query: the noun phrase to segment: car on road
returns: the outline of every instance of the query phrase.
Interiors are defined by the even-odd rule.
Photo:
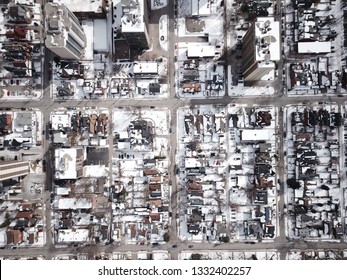
[[[178,246],[179,245],[176,244],[172,245],[172,248],[177,248]]]
[[[188,245],[188,248],[193,248],[193,245]]]

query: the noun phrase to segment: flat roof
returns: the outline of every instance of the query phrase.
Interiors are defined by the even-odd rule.
[[[242,130],[241,131],[241,140],[244,141],[266,141],[270,140],[274,132],[272,130],[266,129],[244,129]]]
[[[89,230],[87,229],[66,229],[62,230],[58,230],[58,242],[83,242],[88,240],[89,238]]]
[[[64,149],[56,149],[55,152],[55,177],[59,179],[76,179],[77,177],[77,166],[76,162],[77,158],[77,149],[75,148],[68,148]]]
[[[130,32],[130,33],[137,32],[143,32],[147,29],[146,28],[144,20],[144,1],[137,1],[136,4],[136,8],[132,9],[128,12],[124,13],[121,19],[121,25],[122,31],[123,33]]]
[[[186,168],[190,168],[201,167],[202,166],[201,161],[195,158],[185,158],[185,166]]]
[[[94,19],[93,38],[94,38],[93,43],[94,41],[94,50],[101,51],[107,51],[108,49],[107,24],[106,19]]]
[[[316,41],[318,42],[299,42],[298,45],[298,53],[327,53],[331,52],[331,43],[330,41],[326,42],[320,42]]]
[[[69,127],[70,127],[70,118],[68,114],[56,114],[51,116],[52,128],[54,130],[58,130],[62,128]]]
[[[207,45],[203,45],[199,44],[199,45],[194,44],[194,45],[189,44],[188,47],[188,58],[191,57],[213,57],[217,54],[215,54],[216,50],[215,46]]]
[[[72,12],[91,12],[98,13],[102,12],[102,1],[104,0],[56,0],[53,2],[66,5],[68,9]]]
[[[18,125],[32,125],[32,115],[34,115],[30,112],[15,112],[14,117]]]
[[[192,15],[209,15],[211,14],[210,1],[211,0],[191,0]]]
[[[158,64],[155,62],[134,62],[134,65],[133,70],[134,74],[142,74],[140,73],[148,74],[153,73],[157,74],[158,72]]]
[[[57,195],[67,195],[71,192],[71,188],[69,187],[58,187],[56,188],[55,188]]]
[[[88,209],[92,208],[92,202],[90,199],[84,198],[66,197],[68,198],[62,198],[58,199],[55,205],[56,208],[59,209],[63,210],[70,209],[76,210],[77,209]]]
[[[281,46],[280,39],[281,41],[280,30],[280,23],[272,17],[265,17],[263,18],[259,17],[255,23],[255,37],[257,38],[256,47],[256,60],[259,61],[267,60],[272,61],[279,61],[281,56]]]

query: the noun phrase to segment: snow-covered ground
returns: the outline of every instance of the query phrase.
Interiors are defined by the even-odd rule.
[[[30,69],[30,75],[20,78],[18,78],[10,72],[6,70],[2,67],[0,73],[1,80],[0,87],[0,95],[2,99],[17,100],[42,99],[42,90],[37,86],[40,86],[42,82],[42,71],[41,67],[42,63],[42,52],[43,48],[39,48],[37,52],[32,52],[32,58],[29,62],[28,69]],[[33,1],[21,0],[22,3],[26,4],[32,13],[32,19],[31,23],[27,25],[30,36],[29,44],[32,45],[42,43],[42,37],[40,37],[41,15],[42,15],[39,3],[34,3]],[[10,25],[5,27],[6,21],[4,15],[4,10],[0,10],[0,34],[5,35],[5,31]],[[0,36],[0,49],[3,42],[8,42],[6,36]],[[36,77],[31,69],[35,69],[37,74],[41,74]],[[12,67],[12,63],[6,66]],[[6,65],[5,61],[2,66]]]
[[[249,133],[262,131],[262,135],[266,135],[266,149],[268,159],[257,158],[266,162],[269,168],[268,174],[262,183],[266,191],[267,202],[265,203],[267,208],[259,211],[269,211],[266,225],[271,227],[276,226],[276,218],[273,214],[276,210],[276,192],[271,186],[277,179],[271,174],[275,169],[275,161],[272,157],[275,153],[275,111],[273,107],[255,107],[251,109],[240,106],[217,107],[209,106],[200,106],[193,109],[180,108],[178,112],[177,127],[179,142],[177,156],[178,176],[177,180],[183,188],[180,196],[179,235],[181,240],[189,240],[195,242],[218,241],[220,236],[216,235],[216,230],[209,225],[215,220],[207,215],[202,223],[202,227],[206,228],[205,232],[200,231],[189,234],[189,228],[195,224],[190,221],[191,208],[189,191],[198,189],[204,203],[198,208],[201,213],[222,213],[217,219],[225,223],[227,227],[232,228],[231,239],[256,238],[253,234],[245,236],[243,228],[243,222],[248,221],[252,223],[257,206],[250,193],[255,186],[255,169],[254,165],[257,155],[258,144],[256,140],[252,143],[247,143],[241,140],[241,134],[245,136]],[[194,179],[187,180],[187,173],[189,176],[190,168],[203,168],[203,171],[196,173]],[[255,123],[256,116],[262,116],[267,119],[266,124],[260,130],[260,125]],[[225,127],[227,114],[234,116],[229,121],[230,128]],[[273,233],[265,234],[262,238],[273,238],[276,233],[276,229]],[[217,230],[223,232],[223,226]],[[265,228],[265,218],[262,222]],[[201,157],[204,161],[196,160]],[[223,189],[222,194],[218,191]]]
[[[113,115],[113,130],[119,140],[115,144],[116,150],[116,154],[112,161],[112,165],[113,179],[117,186],[119,192],[122,187],[127,193],[123,203],[119,203],[113,207],[114,211],[114,220],[123,225],[122,232],[125,228],[132,227],[133,231],[142,231],[143,215],[138,214],[142,211],[148,212],[155,216],[160,215],[161,221],[157,223],[158,229],[157,233],[152,233],[150,240],[143,239],[143,233],[139,239],[136,239],[128,233],[125,238],[126,244],[135,244],[158,243],[163,242],[163,236],[166,232],[165,227],[169,221],[169,216],[167,211],[158,213],[156,209],[156,205],[152,205],[151,210],[147,207],[149,202],[148,198],[150,191],[148,184],[155,189],[157,194],[156,199],[161,201],[162,205],[166,205],[169,201],[170,189],[166,175],[169,167],[168,157],[168,126],[170,122],[170,117],[167,110],[162,108],[158,109],[154,108],[119,108],[114,110]],[[154,171],[154,175],[146,175],[145,170],[150,170]],[[122,216],[118,216],[116,208],[122,208]],[[139,210],[134,211],[134,208]]]
[[[299,215],[295,219],[293,215],[288,215],[288,235],[292,238],[307,238],[313,240],[336,240],[332,232],[333,228],[337,230],[342,228],[343,221],[340,212],[346,206],[343,195],[344,191],[339,176],[330,174],[341,174],[344,178],[343,165],[343,147],[338,144],[342,142],[343,132],[334,123],[333,119],[339,110],[337,104],[320,104],[314,103],[309,106],[303,105],[289,106],[285,112],[288,119],[286,126],[287,133],[285,142],[286,146],[287,173],[289,178],[294,179],[299,183],[299,187],[295,189],[288,187],[288,201],[295,201],[289,204],[288,212],[292,213],[294,207],[300,207],[300,201],[305,198],[310,200],[310,209]],[[310,168],[315,176],[311,176],[304,180],[306,170],[305,165],[302,159],[308,160],[308,156],[311,152],[311,162]],[[314,142],[314,146],[308,151],[303,151],[297,148],[299,141],[304,145],[309,145]],[[310,117],[309,125],[304,125],[303,117],[307,113]],[[336,208],[340,209],[337,216],[331,216],[331,211]],[[325,116],[319,121],[315,120],[314,115]],[[324,226],[321,227],[315,226],[320,223]],[[301,133],[305,127],[305,134]],[[326,169],[331,164],[331,169]],[[332,221],[327,224],[327,220]]]
[[[194,254],[201,254],[201,260],[279,260],[279,254],[275,250],[259,251],[223,251],[219,251],[212,250],[214,251],[182,251],[179,255],[179,260],[190,260],[193,253]]]
[[[153,251],[152,254],[153,260],[166,260],[170,259],[170,253],[167,251]]]
[[[89,166],[84,166],[84,176],[87,177],[107,177],[109,172],[108,171],[108,167],[107,167],[103,165],[87,165]]]
[[[161,48],[166,51],[168,50],[168,40],[169,42],[168,33],[168,16],[166,15],[162,15],[159,20],[159,40]],[[154,1],[156,0],[151,0]]]
[[[345,250],[340,251],[336,250],[315,250],[317,251],[310,250],[306,250],[298,251],[292,250],[287,254],[286,259],[289,260],[346,260],[347,256],[347,251]]]

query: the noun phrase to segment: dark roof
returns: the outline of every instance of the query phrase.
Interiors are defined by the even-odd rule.
[[[150,83],[149,86],[149,92],[152,93],[159,93],[160,91],[160,84],[158,83]]]
[[[8,127],[8,126],[11,122],[11,118],[10,120],[8,116],[10,115],[5,114],[1,114],[0,117],[0,129],[4,129]]]
[[[30,17],[31,16],[27,14],[27,10],[25,6],[21,5],[13,5],[9,7],[9,12],[10,20],[8,21],[13,22],[19,23],[24,22],[29,23],[31,22]]]
[[[271,144],[269,143],[260,143],[259,146],[259,151],[262,153],[267,152],[270,148],[271,150]]]
[[[151,164],[156,164],[156,159],[144,159],[144,165]]]
[[[161,192],[150,192],[150,197],[161,197]]]
[[[255,174],[259,174],[257,175],[264,174],[270,174],[271,169],[271,165],[265,164],[257,164],[255,167]]]
[[[254,202],[260,204],[267,204],[268,202],[268,194],[266,190],[261,190],[257,191],[256,195],[255,200]]]
[[[192,195],[190,196],[194,196],[203,197],[203,191],[199,190],[191,190],[189,191],[188,189],[188,192]]]
[[[59,222],[59,228],[62,229],[68,229],[72,227],[73,226],[73,222],[72,219],[61,219]]]
[[[275,232],[275,226],[273,225],[266,225],[266,234],[273,236]]]
[[[185,169],[189,172],[187,173],[198,174],[205,174],[205,167],[198,167],[194,168],[187,168]]]
[[[29,223],[29,219],[19,219],[16,221],[16,225],[13,227],[16,229],[24,228],[28,227]]]
[[[200,226],[197,224],[189,224],[188,227],[188,232],[192,234],[198,234],[200,231]]]
[[[165,212],[169,211],[169,207],[167,206],[159,206],[158,208],[158,212]]]
[[[108,226],[104,225],[101,225],[100,227],[101,239],[103,240],[107,240],[108,238]]]
[[[192,214],[189,217],[190,222],[194,223],[197,222],[201,222],[202,219],[201,212],[196,208],[192,210]]]

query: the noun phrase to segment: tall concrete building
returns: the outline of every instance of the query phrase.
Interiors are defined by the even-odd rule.
[[[280,23],[273,20],[275,18],[268,17],[264,18],[258,18],[256,22],[252,24],[252,25],[245,35],[243,39],[242,60],[244,81],[256,81],[261,79],[275,69],[276,65],[275,62],[280,60],[281,53],[280,46]]]
[[[25,175],[29,174],[29,162],[27,161],[10,161],[6,162],[1,162],[0,165],[0,181],[2,181],[10,179],[21,176],[25,176]]]
[[[148,26],[148,0],[121,0],[123,15],[121,20],[122,26],[121,30],[128,44],[131,49],[148,49],[150,40],[149,41]]]
[[[76,16],[67,8],[62,4],[50,3],[46,3],[45,7],[46,19],[46,36],[45,43],[47,48],[48,48],[60,57],[66,59],[74,59],[78,60],[83,56],[86,45],[86,36],[80,23]]]

